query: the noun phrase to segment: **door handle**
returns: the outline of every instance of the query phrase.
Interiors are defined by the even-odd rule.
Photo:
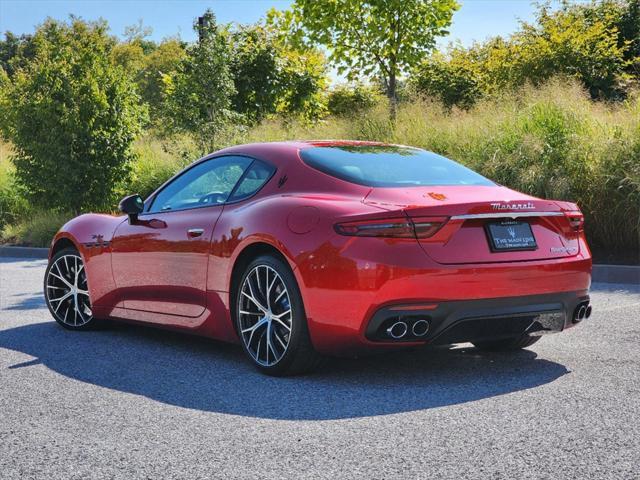
[[[204,233],[204,229],[200,228],[191,228],[187,230],[188,237],[191,238],[195,238],[199,237]]]

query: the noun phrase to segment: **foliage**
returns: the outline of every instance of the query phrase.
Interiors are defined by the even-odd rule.
[[[269,25],[257,25],[240,28],[232,34],[231,41],[232,45],[231,68],[236,92],[232,101],[234,110],[246,116],[250,121],[255,122],[275,113],[300,114],[313,119],[318,113],[313,104],[326,84],[326,68],[323,55],[319,51],[312,49],[301,52],[293,49],[277,35]]]
[[[134,193],[140,194],[143,198],[147,197],[168,179],[197,158],[198,154],[187,138],[183,137],[174,137],[171,142],[167,140],[161,141],[152,136],[145,136],[136,141],[134,148],[138,159],[133,163],[130,176],[120,187],[120,195],[124,196]]]
[[[25,34],[18,36],[7,30],[4,40],[0,40],[0,69],[4,70],[11,77],[16,70],[24,66],[34,55],[34,48],[31,35]]]
[[[434,48],[436,37],[447,33],[446,28],[450,25],[453,13],[459,7],[455,0],[370,0],[365,2],[360,0],[295,0],[284,25],[297,26],[304,33],[292,33],[300,38],[304,34],[312,42],[321,44],[330,49],[330,60],[337,65],[339,73],[347,73],[348,79],[377,75],[383,77],[387,95],[394,105],[396,98],[396,82],[399,75],[418,63],[425,54]]]
[[[232,46],[233,52],[230,66],[236,91],[232,101],[234,110],[244,115],[252,121],[260,121],[268,115],[276,112],[277,105],[282,89],[282,82],[277,47],[265,28],[258,26],[252,27],[242,27],[232,35]]]
[[[235,93],[230,66],[230,51],[227,40],[228,31],[216,24],[215,16],[209,9],[204,15],[202,24],[194,23],[194,29],[198,34],[200,40],[189,48],[177,71],[173,75],[164,77],[166,97],[165,108],[165,120],[169,131],[176,133],[191,133],[196,139],[203,154],[213,151],[227,132],[231,122],[240,118],[232,112],[230,99]]]
[[[338,85],[329,92],[328,97],[327,106],[330,113],[334,115],[347,116],[361,113],[362,111],[370,109],[380,102],[380,94],[375,88],[359,83],[352,85]]]
[[[37,31],[33,38],[34,58],[23,68],[15,72],[2,109],[8,119],[4,128],[4,134],[13,144],[17,180],[22,190],[33,205],[64,210],[77,211],[111,205],[114,184],[124,176],[133,157],[130,147],[133,140],[139,132],[145,110],[127,76],[109,61],[111,42],[104,23],[87,23],[77,20],[65,24],[48,19]]]
[[[48,210],[39,210],[31,213],[28,217],[23,217],[16,222],[11,224],[5,225],[0,232],[0,239],[3,243],[16,244],[38,247],[48,247],[56,232],[70,219],[75,215],[62,212],[52,212]]]
[[[140,45],[136,43],[117,43],[112,47],[110,54],[112,60],[114,64],[121,67],[129,76],[134,77],[142,70],[145,62],[145,56],[144,51]]]
[[[632,252],[640,260],[640,97],[634,96],[617,104],[596,103],[590,100],[588,95],[575,81],[559,78],[537,88],[525,87],[480,101],[468,110],[448,109],[438,102],[426,100],[400,104],[396,123],[390,122],[386,111],[378,105],[364,115],[345,118],[335,117],[313,125],[274,121],[266,122],[248,132],[245,141],[274,141],[301,138],[334,138],[384,141],[422,147],[452,158],[509,187],[542,197],[576,201],[586,215],[587,238],[595,249],[618,252]]]
[[[162,111],[165,100],[165,78],[170,78],[175,75],[186,56],[185,44],[177,39],[164,39],[149,53],[145,55],[142,67],[135,77],[139,92],[143,100],[149,107],[150,120],[155,124],[162,123]]]
[[[7,225],[15,222],[24,214],[29,211],[29,206],[25,199],[20,196],[16,187],[15,174],[15,169],[10,160],[10,154],[11,150],[10,146],[0,140],[0,229]]]
[[[447,56],[439,52],[436,52],[421,62],[418,72],[411,79],[411,89],[418,93],[439,98],[445,106],[450,107],[455,105],[464,108],[469,108],[480,98],[483,92],[479,76],[473,62],[470,58],[470,52],[460,47],[451,47]]]
[[[422,61],[411,76],[412,88],[420,93],[440,98],[446,105],[455,105],[467,108],[482,96],[499,94],[506,89],[518,88],[528,82],[538,86],[557,74],[579,79],[594,98],[620,99],[637,79],[640,60],[637,55],[638,33],[640,29],[640,17],[638,13],[638,0],[621,1],[605,0],[585,4],[563,4],[559,10],[551,11],[545,4],[539,8],[535,23],[522,23],[519,31],[505,39],[498,37],[466,49],[459,46],[450,46],[446,54],[436,53]]]

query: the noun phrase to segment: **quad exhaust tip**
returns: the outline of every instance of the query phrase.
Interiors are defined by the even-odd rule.
[[[386,329],[386,332],[388,336],[395,340],[399,340],[408,337],[413,337],[420,338],[425,336],[429,331],[430,325],[428,320],[424,319],[419,319],[415,321],[407,323],[406,321],[400,320],[395,322]]]
[[[574,317],[573,320],[575,324],[585,319],[590,317],[592,312],[592,306],[587,303],[583,303],[577,307],[574,313]]]
[[[406,322],[402,321],[398,321],[391,325],[387,330],[387,334],[391,337],[397,340],[405,337],[408,332],[408,326]]]
[[[421,319],[412,324],[412,332],[414,336],[419,337],[426,335],[429,330],[429,323],[427,320]]]

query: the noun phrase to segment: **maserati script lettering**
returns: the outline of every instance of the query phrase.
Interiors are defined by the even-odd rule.
[[[492,210],[528,210],[535,209],[534,203],[530,202],[524,203],[490,203]]]

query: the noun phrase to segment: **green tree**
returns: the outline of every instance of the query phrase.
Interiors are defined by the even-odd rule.
[[[258,24],[239,28],[231,35],[232,51],[230,66],[236,90],[232,103],[234,110],[244,115],[251,121],[259,121],[271,114],[278,113],[300,115],[306,118],[314,118],[322,113],[321,94],[327,84],[326,65],[325,57],[319,50],[312,48],[297,50],[274,30],[272,24],[262,25]]]
[[[260,25],[248,27],[242,27],[232,35],[232,51],[230,67],[236,91],[232,100],[234,110],[245,115],[252,121],[260,121],[266,116],[276,112],[277,105],[282,89],[282,78],[278,50],[273,38],[269,36],[267,30]]]
[[[113,42],[107,34],[107,25],[102,22],[88,23],[72,18],[70,23],[48,20],[38,28],[33,38],[34,57],[26,66],[16,71],[3,103],[6,121],[3,125],[4,134],[13,143],[17,181],[33,205],[76,212],[90,208],[100,209],[112,207],[114,188],[127,174],[129,165],[134,156],[130,146],[140,130],[145,111],[130,79],[122,70],[111,63],[109,55]]]
[[[452,47],[447,54],[436,52],[421,62],[414,72],[411,78],[411,89],[417,93],[440,99],[445,106],[450,107],[455,105],[464,108],[470,108],[482,94],[480,80],[475,63],[470,59],[469,51],[459,47]]]
[[[445,54],[435,53],[421,62],[411,75],[411,83],[417,91],[439,97],[445,104],[469,107],[479,96],[501,94],[506,89],[516,88],[526,83],[537,85],[547,82],[553,76],[573,77],[581,81],[594,98],[614,99],[623,97],[631,84],[638,81],[639,73],[634,65],[640,66],[640,60],[632,50],[637,44],[638,15],[637,8],[638,0],[625,1],[604,0],[585,4],[564,4],[555,11],[544,5],[539,8],[534,22],[522,24],[519,30],[507,38],[498,37],[468,47],[450,47]]]
[[[352,85],[338,85],[329,92],[327,104],[328,109],[331,114],[341,116],[348,116],[358,114],[365,110],[372,108],[380,102],[380,93],[376,88],[359,83]]]
[[[450,25],[453,13],[458,7],[456,0],[295,0],[291,12],[287,13],[286,24],[300,30],[293,35],[301,39],[305,36],[312,42],[326,46],[330,52],[330,60],[338,66],[339,73],[345,73],[350,80],[363,76],[378,76],[382,78],[394,115],[397,96],[396,92],[398,77],[419,62],[435,45],[436,37],[447,34],[446,28]]]
[[[13,75],[15,71],[23,66],[33,57],[34,53],[32,39],[31,35],[25,34],[18,36],[7,30],[4,40],[0,40],[0,68],[4,69],[9,76]]]
[[[214,13],[208,10],[204,14],[202,24],[194,23],[194,29],[198,34],[200,40],[189,48],[177,71],[173,75],[164,77],[166,97],[165,108],[165,117],[169,130],[178,133],[188,133],[193,135],[203,153],[212,151],[219,145],[221,137],[228,132],[232,122],[239,120],[231,109],[231,99],[235,92],[230,66],[230,50],[227,39],[228,35],[227,30],[217,25]]]
[[[143,58],[143,65],[141,70],[136,77],[136,81],[140,94],[149,107],[150,119],[154,124],[162,121],[162,110],[165,99],[165,77],[169,78],[176,73],[186,56],[186,52],[185,45],[179,39],[164,39],[153,51],[152,51]]]

